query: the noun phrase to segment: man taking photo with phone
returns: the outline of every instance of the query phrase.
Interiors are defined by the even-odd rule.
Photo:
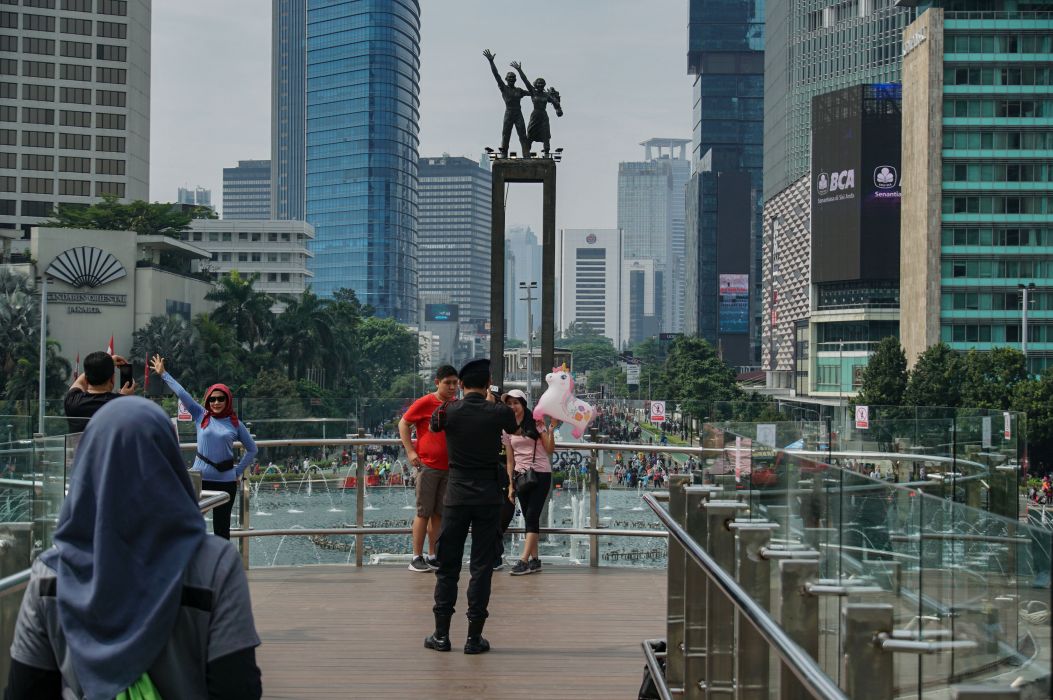
[[[131,365],[122,357],[117,355],[111,356],[104,352],[98,351],[88,354],[84,361],[84,372],[77,377],[68,390],[64,400],[64,407],[68,422],[70,434],[83,432],[90,418],[109,401],[123,395],[133,395],[137,386],[131,376]],[[118,394],[114,392],[115,382],[115,367],[121,370],[121,388]]]

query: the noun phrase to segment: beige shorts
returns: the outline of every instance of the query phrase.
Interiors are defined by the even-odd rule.
[[[416,482],[416,514],[420,517],[429,518],[435,515],[441,515],[444,504],[448,478],[448,470],[442,470],[423,466],[417,475]]]

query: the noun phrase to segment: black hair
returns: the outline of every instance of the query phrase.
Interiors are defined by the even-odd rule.
[[[540,439],[541,435],[537,428],[536,423],[530,411],[526,401],[520,397],[513,396],[511,397],[522,405],[524,412],[523,418],[519,426],[522,435],[531,439],[536,440]]]
[[[96,351],[87,355],[84,360],[84,373],[89,385],[96,386],[102,385],[113,378],[115,365],[112,357],[105,352],[101,351]]]
[[[450,376],[457,376],[458,374],[457,370],[452,365],[445,364],[436,369],[435,378],[437,381],[441,381]]]

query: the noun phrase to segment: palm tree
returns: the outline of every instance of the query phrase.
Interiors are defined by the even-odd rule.
[[[38,363],[40,336],[40,314],[39,301],[28,278],[0,268],[0,394],[10,399],[33,400],[37,397]],[[45,368],[48,396],[61,396],[65,389],[70,370],[70,363],[59,355],[60,347],[57,342],[49,340],[46,345]]]
[[[136,376],[142,376],[147,358],[157,354],[165,358],[167,367],[187,386],[197,386],[200,382],[199,371],[203,364],[201,350],[197,332],[191,323],[179,316],[155,316],[144,326],[134,332],[130,360],[135,367]]]
[[[286,364],[287,376],[291,379],[304,378],[308,369],[322,367],[331,359],[337,357],[333,331],[334,320],[328,309],[328,301],[313,294],[309,288],[299,296],[289,299],[285,308],[276,319],[272,335],[272,351]]]
[[[270,294],[257,291],[253,286],[260,276],[258,272],[246,277],[241,276],[237,270],[232,270],[229,275],[220,278],[215,289],[205,296],[207,300],[219,302],[219,305],[211,315],[212,319],[218,323],[228,325],[234,332],[236,339],[250,350],[265,341],[274,319],[271,309],[278,299]]]

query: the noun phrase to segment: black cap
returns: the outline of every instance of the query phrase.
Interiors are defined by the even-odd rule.
[[[461,369],[458,375],[459,379],[469,388],[484,388],[488,383],[490,376],[490,360],[485,358],[481,358],[472,360],[465,364]]]

